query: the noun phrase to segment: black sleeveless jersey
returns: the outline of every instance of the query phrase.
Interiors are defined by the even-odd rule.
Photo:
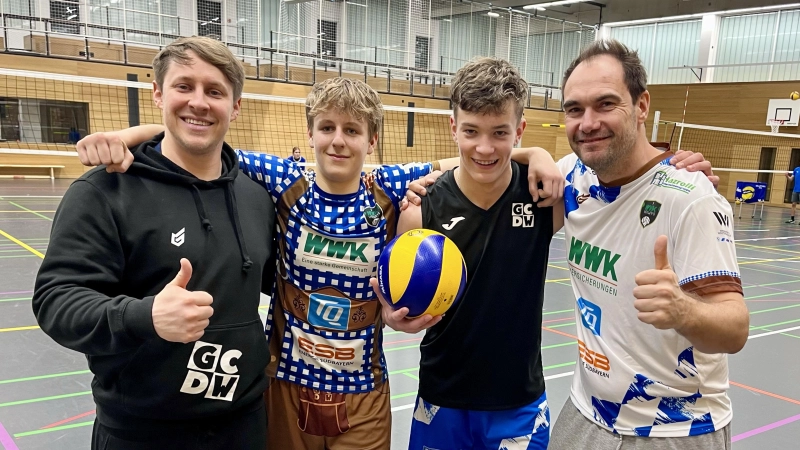
[[[552,208],[537,208],[529,192],[527,174],[528,167],[512,162],[513,176],[510,185],[494,205],[486,211],[475,205],[458,189],[453,170],[443,174],[421,200],[423,228],[439,231],[454,241],[464,256],[467,267],[467,286],[460,301],[448,311],[442,321],[428,330],[421,344],[419,395],[428,402],[441,407],[476,410],[501,410],[512,409],[532,403],[545,391],[541,359],[541,332],[543,299],[549,247],[553,233]]]

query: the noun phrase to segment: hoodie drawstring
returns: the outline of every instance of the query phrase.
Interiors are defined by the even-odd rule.
[[[238,245],[243,262],[242,267],[242,271],[247,271],[252,267],[253,263],[248,254],[242,231],[234,192],[230,183],[226,183],[224,187],[226,198],[226,203],[228,214],[232,221],[235,231]],[[200,195],[200,190],[196,185],[192,185],[191,191],[203,228],[208,232],[213,231],[213,227],[210,221],[207,217],[203,202]]]
[[[199,189],[194,185],[192,185],[192,189],[191,191],[202,225],[205,230],[209,232],[213,230],[213,226],[208,218],[200,195]]]
[[[225,187],[227,208],[230,216],[233,222],[241,255],[243,260],[242,271],[248,271],[253,264],[253,263],[248,254],[241,227],[237,206],[235,195],[231,184],[227,184]]]

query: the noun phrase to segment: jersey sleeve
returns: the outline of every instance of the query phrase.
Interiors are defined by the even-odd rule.
[[[239,162],[239,169],[250,178],[267,189],[276,202],[286,188],[290,186],[293,181],[302,176],[302,171],[299,165],[291,161],[281,158],[277,156],[268,154],[236,150],[237,157]]]
[[[734,292],[743,293],[733,237],[733,215],[730,204],[721,196],[715,193],[697,199],[679,216],[678,223],[674,226],[668,247],[672,252],[671,264],[680,281],[683,290],[701,296],[723,292]]]
[[[405,195],[408,188],[411,182],[429,174],[434,170],[433,163],[408,163],[410,164],[390,165],[381,166],[373,172],[375,176],[375,182],[379,184],[391,199],[393,203],[398,204]]]

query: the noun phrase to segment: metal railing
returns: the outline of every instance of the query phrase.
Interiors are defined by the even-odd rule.
[[[449,100],[449,86],[454,73],[440,70],[414,68],[404,64],[368,61],[362,59],[323,55],[268,46],[255,46],[228,42],[227,47],[244,62],[247,78],[310,85],[320,80],[334,76],[343,76],[363,79],[378,92]],[[83,32],[79,34],[52,31],[52,24],[61,21],[44,18],[4,14],[0,19],[4,41],[2,51],[9,53],[37,54],[52,57],[121,64],[142,67],[150,67],[153,56],[169,42],[181,36],[127,29],[110,26],[76,23]],[[551,84],[529,83],[529,97],[526,103],[527,107],[536,109],[561,110],[561,95],[559,87]],[[163,40],[163,44],[152,44],[137,42],[125,38],[130,34],[150,35]],[[37,22],[42,26],[16,27],[8,25],[11,19],[21,19],[30,23]],[[106,37],[89,35],[87,29],[106,33]],[[375,52],[386,49],[353,45],[357,47],[368,48]],[[122,34],[123,38],[108,37],[113,32]],[[22,47],[15,46],[13,42],[22,42]],[[270,37],[274,44],[275,37]]]

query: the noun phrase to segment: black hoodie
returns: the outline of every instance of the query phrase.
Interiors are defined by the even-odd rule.
[[[48,250],[36,280],[33,309],[42,330],[65,347],[86,354],[94,378],[92,388],[100,423],[118,429],[160,428],[249,411],[259,406],[267,383],[263,371],[270,357],[258,311],[261,290],[268,293],[274,276],[273,241],[276,208],[267,192],[253,181],[238,174],[238,164],[234,151],[225,143],[222,153],[223,176],[213,181],[202,181],[164,157],[156,148],[164,134],[139,146],[133,164],[126,174],[108,174],[103,167],[90,170],[68,188],[55,216]],[[167,342],[156,334],[151,317],[154,298],[178,273],[181,258],[188,258],[194,271],[186,289],[207,292],[213,297],[213,314],[201,340],[188,344]]]

